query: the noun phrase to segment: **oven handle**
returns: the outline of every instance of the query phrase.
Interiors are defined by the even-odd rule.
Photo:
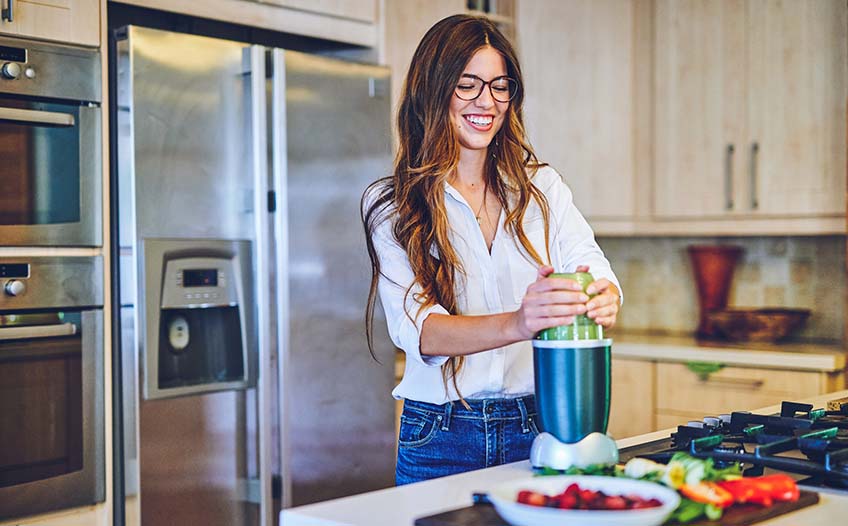
[[[77,325],[73,323],[58,324],[35,326],[0,327],[0,340],[45,338],[61,336],[75,335],[78,331]]]
[[[64,113],[25,109],[0,107],[0,121],[10,121],[33,124],[43,124],[61,127],[71,127],[75,125],[75,120],[74,115]]]

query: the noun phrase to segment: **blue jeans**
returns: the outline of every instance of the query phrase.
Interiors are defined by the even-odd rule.
[[[532,442],[538,432],[534,395],[516,398],[466,400],[471,407],[469,411],[458,401],[439,405],[405,399],[400,424],[396,473],[396,484],[401,485],[522,460],[528,459]]]

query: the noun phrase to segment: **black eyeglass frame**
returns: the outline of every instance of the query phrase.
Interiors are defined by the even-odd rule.
[[[514,99],[520,89],[520,85],[518,81],[506,75],[496,77],[488,81],[486,81],[476,75],[470,74],[463,74],[454,90],[454,94],[461,100],[466,101],[471,101],[475,100],[481,96],[486,86],[488,85],[490,94],[495,101],[502,103],[507,103]],[[477,94],[470,98],[466,98],[459,93],[459,85],[462,81],[462,79],[472,79],[481,82],[481,84]],[[502,100],[497,97],[492,87],[493,82],[505,79],[512,82],[515,87],[515,90],[509,90],[509,98],[506,100]]]

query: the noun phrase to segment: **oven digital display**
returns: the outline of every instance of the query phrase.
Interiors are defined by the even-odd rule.
[[[0,60],[7,61],[11,61],[25,63],[26,61],[26,49],[4,46],[0,46]]]
[[[0,264],[0,277],[7,278],[28,278],[30,275],[30,268],[29,264],[23,263],[7,263],[5,264]]]
[[[187,269],[182,272],[183,287],[218,286],[218,269]]]

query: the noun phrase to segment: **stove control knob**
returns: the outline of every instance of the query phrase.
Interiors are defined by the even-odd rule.
[[[721,420],[717,417],[709,416],[703,418],[703,421],[706,426],[712,428],[718,427],[721,423]]]
[[[18,79],[21,73],[21,68],[19,64],[12,62],[8,62],[1,65],[0,72],[4,78],[9,79]]]
[[[6,295],[15,297],[20,296],[24,294],[26,290],[26,286],[23,281],[17,280],[9,280],[4,287],[4,291]]]

